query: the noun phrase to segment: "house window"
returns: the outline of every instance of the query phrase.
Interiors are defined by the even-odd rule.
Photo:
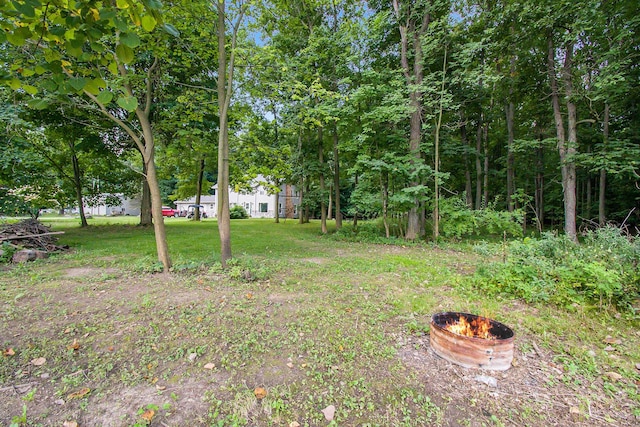
[[[268,203],[259,203],[259,212],[264,213],[268,212]]]

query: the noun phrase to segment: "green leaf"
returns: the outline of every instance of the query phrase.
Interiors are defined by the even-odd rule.
[[[15,33],[7,33],[6,36],[8,42],[16,46],[20,46],[24,45],[25,41],[25,38],[19,34]]]
[[[112,74],[117,76],[118,74],[118,70],[116,62],[111,61],[107,67],[108,69]]]
[[[129,2],[126,0],[117,0],[116,2],[116,6],[120,9],[127,9],[129,6]]]
[[[119,60],[126,64],[131,63],[134,59],[134,54],[133,50],[129,47],[123,44],[119,44],[116,48],[116,56],[117,56]]]
[[[58,84],[54,81],[50,79],[45,79],[41,84],[42,88],[50,92],[55,92],[58,88]]]
[[[150,32],[154,29],[157,23],[156,19],[153,16],[149,15],[144,15],[141,19],[141,23],[142,27],[145,31]]]
[[[163,28],[166,32],[175,37],[179,37],[180,35],[180,33],[173,25],[164,23],[166,24],[163,24]]]
[[[104,90],[100,92],[101,93],[97,96],[97,100],[102,104],[105,105],[109,104],[112,100],[113,99],[113,95],[110,91],[106,90]]]
[[[34,95],[38,93],[38,89],[34,86],[30,85],[24,85],[23,88],[28,94]]]
[[[100,90],[106,88],[106,83],[101,78],[97,78],[88,82],[84,89],[90,93],[96,95],[100,94]]]
[[[48,107],[50,103],[46,100],[42,99],[30,99],[27,103],[27,104],[30,108],[38,110],[42,110]]]
[[[35,11],[33,7],[28,4],[27,4],[23,2],[13,1],[11,2],[16,10],[21,14],[27,17],[31,18],[35,17]]]
[[[116,28],[122,32],[125,32],[129,30],[129,28],[126,22],[120,18],[119,17],[115,17],[113,21]]]
[[[148,8],[154,10],[159,10],[162,8],[162,4],[161,1],[157,0],[143,0],[144,5]]]
[[[26,77],[27,77],[31,76],[35,74],[35,70],[27,68],[23,68],[25,69],[22,69],[22,75]]]
[[[37,65],[35,68],[35,73],[38,73],[36,74],[41,75],[45,73],[46,71],[46,69],[42,66],[41,65]]]
[[[120,42],[130,48],[134,48],[140,45],[141,41],[137,34],[129,32],[130,33],[125,33],[120,35]]]
[[[131,96],[128,96],[124,97],[119,97],[117,101],[117,104],[124,109],[128,111],[132,112],[136,110],[138,106],[138,102],[136,98]]]
[[[18,90],[22,85],[20,80],[16,78],[13,78],[10,82],[9,84],[10,88],[14,90]]]
[[[87,84],[88,82],[86,78],[80,77],[74,77],[69,80],[69,85],[78,92],[83,90]]]

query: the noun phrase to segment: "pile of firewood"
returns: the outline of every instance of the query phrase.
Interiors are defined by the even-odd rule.
[[[65,232],[52,232],[49,227],[45,226],[35,219],[29,219],[16,223],[12,223],[0,224],[0,245],[7,243],[15,248],[28,251],[33,250],[37,252],[51,253],[68,249],[68,246],[62,246],[58,244],[56,235],[62,234]]]

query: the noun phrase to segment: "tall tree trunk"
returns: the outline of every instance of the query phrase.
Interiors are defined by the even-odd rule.
[[[476,178],[475,205],[475,209],[478,210],[482,208],[482,178],[483,174],[482,153],[482,139],[483,119],[483,115],[481,112],[479,119],[477,127],[476,136],[476,157],[475,161],[476,167]]]
[[[204,177],[205,161],[204,156],[198,161],[198,174],[196,186],[196,193],[195,204],[197,205],[194,210],[194,221],[200,221],[201,217],[200,207],[201,201],[202,189]]]
[[[598,205],[598,217],[600,226],[604,225],[606,221],[606,204],[605,206],[606,198],[606,189],[607,171],[603,167],[600,171]],[[605,103],[603,122],[603,140],[604,150],[607,150],[609,135],[610,107],[608,103]]]
[[[323,136],[323,128],[321,125],[318,129],[318,159],[320,167],[319,181],[320,199],[321,223],[321,231],[324,235],[328,232],[327,227],[326,204],[325,199],[325,189],[326,191],[323,168],[324,170],[324,159]]]
[[[483,181],[483,194],[482,207],[483,209],[487,208],[488,204],[489,194],[489,160],[488,137],[488,124],[489,123],[485,122],[483,128],[483,150],[484,158]]]
[[[572,47],[569,43],[565,49],[565,60],[562,73],[565,86],[565,96],[567,100],[567,115],[570,122],[569,129],[569,141],[565,136],[565,131],[560,102],[559,86],[556,76],[555,51],[552,34],[548,34],[548,51],[547,62],[555,124],[556,128],[557,142],[561,165],[562,182],[564,201],[564,212],[565,216],[564,227],[565,234],[572,240],[577,241],[576,226],[576,175],[573,157],[576,151],[575,145],[576,141],[576,112],[575,105],[570,101],[571,91],[570,81]]]
[[[244,13],[244,7],[240,8],[237,19],[232,28],[229,60],[227,64],[226,39],[226,24],[225,1],[219,0],[217,4],[218,19],[217,24],[218,59],[217,93],[219,114],[218,165],[218,183],[217,214],[218,226],[221,248],[221,267],[226,268],[228,260],[232,258],[230,223],[229,194],[229,151],[228,114],[232,93],[235,62],[235,50],[238,32]]]
[[[355,231],[357,230],[358,222],[358,212],[357,205],[355,208],[353,222],[353,230]],[[358,186],[358,175],[356,171],[354,178],[354,188],[357,188]]]
[[[465,167],[465,188],[466,202],[467,206],[471,209],[473,208],[473,196],[472,192],[471,169],[469,154],[471,147],[468,139],[466,125],[466,119],[464,113],[464,111],[460,110],[460,116],[461,124],[460,128],[461,138],[461,142],[463,146],[463,159]]]
[[[151,197],[149,188],[149,184],[146,178],[147,174],[147,169],[146,162],[144,159],[144,155],[142,155],[143,159],[143,170],[144,178],[142,181],[142,195],[141,199],[140,220],[139,226],[151,226],[153,223],[152,218]]]
[[[508,137],[507,146],[508,151],[507,156],[507,206],[509,212],[513,212],[515,207],[513,197],[515,190],[515,157],[513,149],[514,139],[514,113],[515,107],[513,101],[510,100],[506,106],[506,120]],[[510,89],[510,95],[512,95],[512,89]]]
[[[381,188],[382,204],[382,209],[383,223],[385,230],[385,234],[386,238],[390,238],[390,233],[388,219],[388,200],[389,196],[388,187],[388,172],[381,172],[380,179]]]
[[[544,224],[544,150],[541,144],[536,150],[536,167],[535,190],[535,204],[536,218],[538,225],[538,231],[541,232]]]
[[[401,63],[407,86],[411,88],[409,104],[411,110],[410,121],[409,153],[412,157],[411,162],[414,170],[418,168],[422,160],[420,149],[422,117],[422,94],[419,88],[423,81],[423,54],[421,37],[427,30],[430,24],[431,18],[430,13],[424,13],[421,22],[417,22],[414,15],[418,12],[410,10],[402,12],[398,0],[392,0],[392,5],[398,21],[400,35]],[[405,239],[414,240],[419,237],[421,228],[418,209],[421,205],[420,200],[416,197],[407,217],[407,230],[405,234]],[[409,61],[410,35],[411,39],[411,47],[413,51],[413,63],[411,67]],[[412,187],[420,185],[418,179],[414,179],[408,184]]]
[[[327,210],[327,214],[326,217],[329,222],[332,218],[332,214],[333,200],[332,185],[330,180],[329,186],[328,193],[329,200],[328,198]]]
[[[443,106],[445,91],[445,82],[447,63],[447,49],[445,45],[442,74],[442,79],[440,99],[437,123],[436,122],[434,141],[434,149],[435,153],[434,160],[434,199],[433,222],[433,239],[437,242],[439,235],[439,208],[440,186],[439,168],[440,164],[440,131],[442,124],[442,119],[444,106]]]
[[[80,168],[78,158],[75,152],[75,144],[73,141],[69,141],[69,146],[71,150],[72,154],[72,163],[74,175],[73,177],[77,203],[78,203],[81,222],[81,227],[87,227],[88,224],[84,210],[84,206],[82,188],[82,177]]]
[[[334,167],[334,178],[333,182],[335,203],[335,219],[336,229],[338,230],[342,228],[341,200],[340,199],[341,192],[340,191],[340,166],[338,144],[338,135],[337,126],[334,122],[333,135],[333,145]]]

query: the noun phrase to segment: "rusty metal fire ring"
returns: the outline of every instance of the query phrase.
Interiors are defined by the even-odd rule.
[[[514,333],[512,329],[501,323],[491,319],[487,319],[491,325],[490,332],[496,339],[489,339],[459,335],[446,329],[447,325],[458,320],[462,316],[470,321],[482,317],[473,314],[456,312],[435,313],[431,318],[430,339],[430,344],[435,353],[441,357],[451,362],[467,368],[479,368],[491,370],[508,370],[512,363],[514,348]]]

